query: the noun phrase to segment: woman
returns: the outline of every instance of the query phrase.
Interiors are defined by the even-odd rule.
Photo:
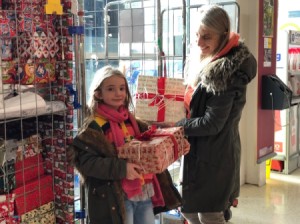
[[[185,103],[187,111],[187,118],[177,122],[176,126],[183,126],[191,146],[190,153],[184,157],[182,188],[183,206],[181,211],[189,224],[201,223],[206,224],[214,224],[225,223],[223,212],[231,201],[239,195],[239,175],[241,146],[239,132],[239,123],[243,108],[246,102],[246,86],[256,75],[257,64],[255,59],[243,42],[239,41],[239,35],[230,31],[230,21],[227,13],[219,5],[203,6],[200,10],[199,26],[196,34],[197,38],[197,46],[191,50],[191,54],[186,64],[185,71],[187,87],[185,95]]]

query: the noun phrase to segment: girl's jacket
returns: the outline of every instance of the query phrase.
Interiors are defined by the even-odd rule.
[[[121,186],[121,180],[126,177],[126,161],[118,158],[114,145],[108,142],[100,126],[93,120],[85,123],[84,126],[74,139],[72,146],[68,148],[68,153],[67,153],[69,162],[75,166],[84,181],[85,190],[86,210],[88,214],[88,223],[93,224],[98,224],[102,223],[109,224],[123,224],[124,222],[125,211],[124,206],[124,193]],[[171,176],[167,170],[162,173],[156,175],[159,182],[165,203],[165,207],[155,207],[154,212],[155,214],[177,208],[182,205],[180,196],[172,181]],[[138,122],[141,131],[147,130],[147,125],[139,121]]]

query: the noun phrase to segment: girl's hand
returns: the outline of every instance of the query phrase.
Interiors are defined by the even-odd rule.
[[[127,163],[127,169],[126,178],[130,180],[133,180],[138,178],[142,178],[142,174],[141,176],[140,171],[141,170],[143,169],[138,165],[133,163]]]

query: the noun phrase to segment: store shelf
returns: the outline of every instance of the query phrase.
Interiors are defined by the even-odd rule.
[[[282,155],[278,155],[273,158],[271,159],[274,160],[285,161],[286,160],[286,156]]]
[[[289,156],[290,161],[291,159],[295,159],[299,157],[299,153],[297,152]]]
[[[275,137],[274,139],[276,147],[275,151],[277,154],[271,161],[276,161],[276,165],[282,174],[289,174],[293,171],[298,168],[300,145],[299,132],[300,134],[300,72],[298,69],[298,52],[299,46],[298,39],[292,37],[295,35],[300,35],[299,31],[289,31],[283,30],[278,32],[278,36],[281,41],[277,43],[277,53],[281,55],[281,59],[276,62],[276,73],[280,78],[290,89],[293,95],[290,101],[290,107],[286,109],[275,112],[277,117],[275,119]]]
[[[0,195],[3,200],[1,205],[6,208],[5,200],[14,194],[13,206],[9,205],[10,212],[0,212],[1,221],[12,223],[14,218],[18,219],[17,223],[42,223],[53,224],[74,223],[74,168],[67,163],[66,148],[73,142],[74,112],[78,108],[74,105],[77,100],[75,96],[74,83],[81,85],[81,80],[77,80],[73,74],[74,70],[73,54],[73,38],[68,32],[68,27],[74,24],[73,15],[69,14],[71,4],[63,4],[64,15],[52,14],[45,14],[43,7],[43,1],[0,1],[1,27],[9,32],[0,32],[0,45],[4,50],[0,56],[0,93],[1,97],[0,106],[0,155],[1,159],[0,174]],[[26,12],[30,14],[30,18],[35,18],[35,20],[29,18]]]
[[[300,154],[296,153],[286,158],[286,156],[275,156],[272,160],[273,164],[275,162],[277,163],[282,162],[282,171],[278,166],[280,165],[275,166],[276,168],[272,167],[274,168],[271,167],[272,171],[285,174],[289,174],[298,168],[298,163],[299,155]]]

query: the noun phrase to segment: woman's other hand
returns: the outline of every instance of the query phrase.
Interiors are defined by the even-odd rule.
[[[174,123],[172,122],[161,122],[151,121],[153,122],[148,122],[148,123],[157,127],[158,128],[165,128],[174,127]]]
[[[142,176],[140,172],[141,169],[142,171],[142,169],[139,165],[132,163],[127,163],[127,169],[126,178],[130,180],[133,180],[138,178],[142,178]]]
[[[184,144],[183,155],[187,155],[185,154],[189,153],[190,149],[190,145],[187,139],[184,139]]]

